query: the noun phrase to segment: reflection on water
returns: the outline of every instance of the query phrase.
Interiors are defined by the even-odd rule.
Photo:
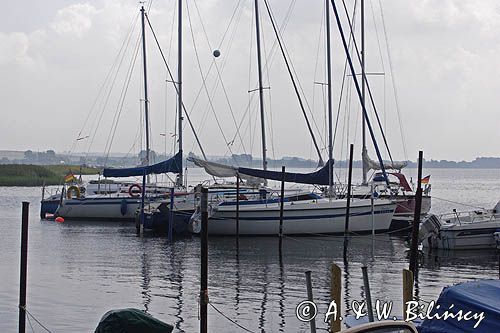
[[[163,237],[152,236],[136,237],[134,224],[94,222],[64,222],[38,221],[39,191],[27,188],[0,188],[0,231],[2,235],[0,248],[0,332],[11,332],[17,330],[18,274],[19,270],[20,202],[26,199],[32,203],[29,236],[28,309],[53,332],[88,332],[95,328],[101,316],[109,309],[131,307],[142,309],[156,317],[175,326],[177,332],[199,331],[198,312],[200,258],[200,243],[198,238],[179,239],[171,243]],[[305,271],[312,271],[313,294],[318,307],[317,328],[327,328],[323,321],[330,298],[330,267],[333,262],[342,268],[342,313],[349,312],[351,301],[364,299],[361,266],[367,265],[373,300],[394,301],[393,313],[400,314],[402,309],[402,269],[408,267],[404,236],[386,235],[352,237],[344,254],[343,237],[285,237],[281,256],[277,237],[240,238],[238,246],[234,237],[209,238],[209,298],[213,305],[234,322],[254,332],[307,332],[310,324],[301,322],[295,316],[295,306],[307,297]],[[427,301],[437,298],[442,288],[447,285],[479,278],[496,278],[498,273],[497,258],[494,252],[466,252],[434,251],[423,253],[415,291],[418,298]],[[237,332],[239,328],[209,306],[209,329],[220,332]],[[482,178],[464,177],[468,183],[476,182],[483,192],[487,187],[487,182],[494,178],[488,170]],[[435,180],[442,186],[453,183],[460,174]],[[488,200],[500,199],[496,189],[491,189]],[[445,209],[435,200],[434,209]],[[463,194],[458,192],[452,200],[458,200]],[[498,185],[500,181],[496,178],[491,181]]]

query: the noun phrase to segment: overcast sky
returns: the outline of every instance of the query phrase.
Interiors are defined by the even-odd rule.
[[[82,1],[42,0],[3,2],[0,23],[0,98],[1,102],[0,149],[111,152],[129,152],[135,155],[144,144],[140,102],[143,98],[141,54],[133,61],[140,30],[139,2],[120,0]],[[470,160],[478,156],[500,156],[499,80],[500,76],[500,5],[499,1],[441,0],[366,0],[366,72],[386,74],[369,77],[375,102],[394,158],[415,160],[421,148],[428,159]],[[257,81],[253,0],[186,0],[184,4],[183,41],[183,79],[184,101],[207,155],[226,155],[232,153],[249,153],[260,157],[261,149]],[[313,82],[325,82],[324,2],[307,0],[269,0],[278,25],[283,26],[282,35],[308,106],[307,111],[324,157],[326,153],[324,86]],[[275,45],[275,39],[263,0],[260,4],[263,50],[266,124],[269,157],[294,156],[317,158],[281,55]],[[147,31],[149,92],[152,150],[170,153],[174,150],[175,94],[150,31]],[[359,102],[355,94],[352,77],[348,78],[339,113],[335,146],[336,158],[345,158],[348,142],[354,142],[359,155],[361,126]],[[151,22],[175,76],[177,65],[175,0],[156,0],[146,4]],[[334,120],[337,116],[345,57],[332,11],[332,65]],[[190,129],[186,127],[184,133],[184,152],[200,153]],[[127,81],[129,67],[132,73],[125,98],[120,97]],[[124,51],[119,53],[132,27],[131,39]],[[213,49],[220,49],[221,55],[217,60],[212,56]],[[352,11],[355,0],[347,0],[348,10]],[[374,159],[373,145],[369,139],[368,150]],[[396,111],[395,90],[399,107],[400,119]],[[371,122],[376,126],[373,111],[370,107]],[[359,20],[355,29],[359,44]],[[349,30],[343,14],[344,30]],[[121,66],[112,66],[122,58]],[[377,129],[377,140],[383,143]],[[206,79],[203,87],[201,72]],[[380,2],[383,8],[383,23]]]

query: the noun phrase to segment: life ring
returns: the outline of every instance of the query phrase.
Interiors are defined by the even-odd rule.
[[[141,195],[139,194],[135,194],[133,191],[134,188],[136,188],[138,189],[140,193],[142,193],[142,189],[140,185],[138,184],[134,184],[129,187],[128,192],[131,197],[138,197]]]
[[[74,192],[75,193],[77,198],[80,198],[81,194],[80,188],[77,186],[73,185],[69,187],[68,186],[67,193],[67,199],[72,199],[73,195],[72,193]]]

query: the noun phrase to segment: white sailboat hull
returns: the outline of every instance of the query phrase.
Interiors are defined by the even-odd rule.
[[[141,207],[141,198],[123,197],[88,197],[86,198],[65,199],[56,211],[56,215],[69,219],[92,220],[128,220],[133,221],[135,217],[135,211]]]
[[[286,202],[284,206],[283,219],[283,233],[287,235],[310,234],[328,234],[343,233],[345,228],[346,208],[347,200],[338,200],[318,199],[318,200]],[[379,200],[374,206],[373,218],[371,209],[370,200],[353,200],[350,207],[349,232],[362,233],[372,232],[372,228],[377,232],[388,230],[396,207],[394,203],[384,200]],[[280,203],[271,203],[273,204],[240,205],[239,218],[239,235],[278,235],[280,222]],[[234,205],[226,206],[220,205],[212,210],[208,225],[209,234],[224,235],[236,235],[236,209]]]

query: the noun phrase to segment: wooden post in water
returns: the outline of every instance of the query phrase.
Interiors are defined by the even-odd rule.
[[[416,192],[415,197],[415,204],[414,219],[412,229],[412,234],[410,256],[410,263],[409,268],[412,272],[414,277],[416,276],[418,265],[417,258],[418,260],[418,239],[420,220],[421,209],[422,195],[422,189],[421,187],[422,173],[423,151],[419,151],[418,166],[418,183]]]
[[[403,269],[402,273],[403,275],[403,308],[402,306],[403,312],[403,321],[405,318],[406,312],[407,302],[413,300],[413,292],[414,276],[411,270]]]
[[[239,246],[239,213],[240,207],[239,203],[240,197],[240,178],[238,173],[236,176],[236,237],[237,235],[236,242],[238,248]]]
[[[331,278],[330,293],[330,297],[331,301],[335,302],[336,306],[337,314],[334,318],[330,317],[330,332],[339,332],[341,329],[341,321],[340,317],[341,313],[341,291],[342,287],[341,282],[341,270],[339,266],[333,263],[331,267]]]
[[[353,155],[354,145],[350,143],[350,151],[349,162],[348,177],[347,192],[346,213],[345,221],[344,240],[344,248],[346,247],[347,243],[347,238],[349,231],[350,206],[351,196],[352,173]]]
[[[282,245],[283,229],[284,209],[284,196],[285,176],[285,166],[282,166],[281,188],[280,207],[280,214],[279,235],[279,246],[280,252],[282,249]]]
[[[308,301],[313,302],[312,282],[311,279],[311,271],[306,271],[305,273],[306,277],[307,293],[308,297]],[[311,333],[316,333],[316,328],[315,319],[310,317],[310,322],[309,320],[310,325]]]
[[[364,286],[364,290],[366,299],[368,316],[370,322],[373,322],[374,320],[372,304],[371,295],[367,270],[367,266],[363,266],[362,269],[363,280]]]
[[[201,270],[200,293],[200,333],[207,333],[208,321],[208,313],[207,308],[209,300],[208,297],[208,188],[201,187],[201,259]]]
[[[169,213],[168,232],[168,237],[169,241],[172,241],[173,235],[174,212],[174,204],[175,190],[173,186],[170,191],[170,198]]]
[[[21,249],[20,272],[20,282],[19,305],[19,333],[24,333],[26,329],[26,299],[27,277],[27,263],[28,241],[28,231],[29,209],[29,202],[22,202],[22,216],[21,239]]]

